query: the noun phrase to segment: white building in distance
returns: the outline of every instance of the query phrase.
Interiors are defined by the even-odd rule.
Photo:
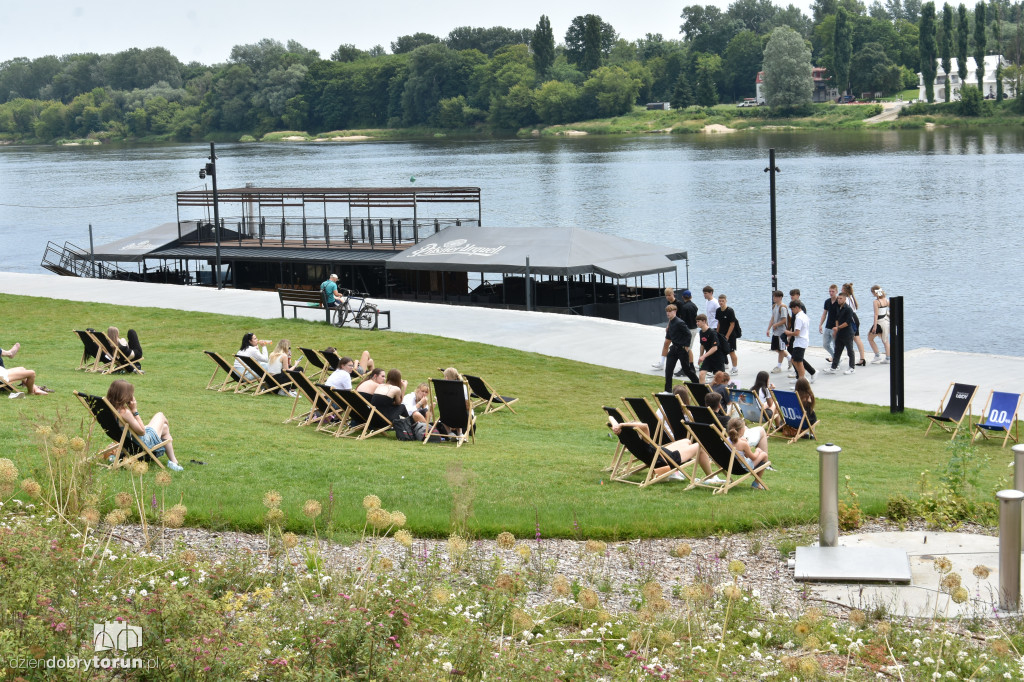
[[[985,98],[994,99],[996,95],[996,70],[1001,60],[1003,67],[1009,66],[1009,62],[1000,55],[987,55],[984,59],[984,75],[982,93]],[[946,75],[942,68],[940,57],[937,61],[937,70],[934,85],[934,96],[935,102],[945,102]],[[950,86],[951,90],[950,101],[958,101],[960,97],[960,89],[963,84],[960,80],[958,72],[958,60],[954,56],[951,60]],[[966,84],[977,86],[976,64],[973,57],[967,57],[967,73]],[[918,71],[919,85],[919,101],[926,101],[925,87],[922,74]],[[1003,79],[1003,91],[1013,97],[1011,80]]]

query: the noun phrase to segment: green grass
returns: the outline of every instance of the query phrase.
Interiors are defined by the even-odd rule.
[[[446,536],[451,528],[452,489],[445,474],[455,464],[472,473],[466,491],[474,497],[470,531],[490,537],[506,529],[521,537],[533,537],[537,521],[543,537],[575,535],[574,518],[582,536],[616,539],[644,536],[692,536],[812,522],[817,518],[817,459],[814,441],[788,445],[773,439],[769,450],[778,472],[769,476],[770,492],[736,489],[723,497],[702,489],[684,492],[682,483],[661,483],[644,490],[609,482],[601,469],[609,463],[615,442],[609,438],[600,405],[618,405],[620,396],[649,395],[660,388],[661,378],[435,336],[336,329],[319,323],[281,319],[270,320],[0,295],[3,344],[23,343],[16,362],[37,370],[42,383],[58,390],[52,396],[0,401],[0,456],[13,458],[23,473],[45,480],[32,423],[52,422],[60,412],[77,428],[87,414],[71,393],[72,389],[104,394],[112,378],[75,371],[82,350],[73,328],[116,326],[138,330],[145,350],[145,376],[131,376],[144,419],[161,410],[169,417],[177,455],[186,468],[167,490],[168,499],[181,498],[189,510],[187,523],[215,528],[255,530],[262,526],[264,492],[274,488],[283,494],[288,529],[304,533],[312,528],[300,512],[305,499],[317,498],[330,510],[329,490],[335,497],[330,521],[337,537],[362,529],[361,498],[376,493],[388,508],[406,512],[411,530],[418,536]],[[487,378],[500,392],[520,397],[515,416],[507,411],[480,417],[477,443],[456,449],[443,445],[398,442],[389,434],[358,443],[283,424],[293,400],[275,395],[256,397],[203,390],[215,366],[201,351],[208,349],[231,355],[246,330],[270,339],[289,338],[294,346],[334,347],[353,355],[368,347],[380,366],[400,368],[411,384],[437,375],[436,368],[452,365]],[[866,514],[883,514],[887,498],[897,492],[913,496],[921,470],[940,468],[948,458],[943,437],[923,437],[925,418],[914,410],[894,419],[883,407],[820,400],[820,442],[829,441],[842,445],[841,473],[850,475]],[[981,445],[993,458],[984,482],[991,487],[1005,474],[1009,451]],[[96,468],[106,496],[131,486],[127,474]]]

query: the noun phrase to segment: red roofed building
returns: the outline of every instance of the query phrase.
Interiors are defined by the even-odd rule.
[[[816,103],[834,101],[838,98],[838,90],[830,85],[828,78],[826,67],[812,67],[812,76],[814,87],[812,94],[812,101]],[[764,91],[764,72],[762,71],[757,74],[755,82],[756,88],[756,97],[758,104],[766,104],[766,99]]]

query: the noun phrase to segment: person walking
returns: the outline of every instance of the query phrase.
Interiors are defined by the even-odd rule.
[[[725,369],[725,361],[727,342],[721,339],[715,330],[710,328],[708,316],[700,313],[696,319],[699,331],[699,337],[702,352],[698,358],[700,371],[699,383],[703,383],[708,372],[714,373]]]
[[[652,363],[652,368],[656,370],[660,370],[664,368],[666,358],[670,345],[670,341],[666,336],[660,356],[655,363]],[[664,294],[666,301],[666,305],[679,305],[674,294],[674,289],[670,287],[666,287],[664,290]]]
[[[690,361],[688,353],[691,341],[690,333],[685,324],[677,315],[677,305],[671,304],[665,307],[668,318],[668,324],[666,328],[666,341],[670,346],[666,356],[665,379],[665,392],[671,392],[673,375],[678,360],[682,365],[681,371],[693,382],[697,382],[698,378]]]
[[[742,331],[734,310],[728,306],[726,294],[722,294],[718,296],[719,310],[715,312],[718,323],[717,330],[719,335],[728,345],[727,352],[732,366],[730,372],[733,376],[739,373],[736,351],[737,347],[737,340],[742,336]]]
[[[788,357],[786,337],[784,333],[789,326],[789,309],[782,303],[783,291],[775,290],[772,296],[773,301],[770,319],[766,334],[770,338],[771,350],[777,352],[777,366],[772,369],[772,373],[781,373],[783,360]]]
[[[819,322],[819,332],[823,337],[823,347],[828,354],[827,361],[831,362],[835,355],[836,349],[833,330],[835,326],[835,320],[838,313],[838,285],[832,284],[829,288],[829,298],[825,301],[821,318]]]
[[[790,313],[787,329],[791,331],[794,329],[794,322],[793,303],[797,302],[801,302],[802,309],[806,312],[806,308],[801,301],[801,293],[798,288],[790,289],[790,302],[788,306]],[[792,350],[794,343],[794,337],[790,335],[786,335],[787,349],[792,356]],[[789,364],[788,378],[794,378],[797,376],[796,371],[792,363],[792,357],[791,358]]]
[[[714,296],[714,290],[712,286],[708,285],[702,289],[706,303],[705,306],[705,314],[707,318],[707,324],[712,331],[717,331],[718,322],[716,316],[719,306]]]
[[[799,300],[790,302],[790,309],[793,328],[785,330],[784,334],[790,338],[793,344],[791,349],[793,366],[796,372],[796,381],[809,376],[809,381],[813,383],[816,377],[816,371],[806,359],[805,353],[809,345],[809,335],[810,323],[803,304]]]
[[[682,292],[683,303],[678,304],[677,314],[686,326],[691,335],[691,344],[688,350],[688,354],[690,365],[694,364],[693,342],[699,339],[696,317],[700,311],[697,306],[692,300],[692,295],[691,290],[687,289]]]
[[[849,368],[843,373],[849,375],[855,373],[855,366],[853,332],[853,309],[847,305],[846,293],[840,292],[837,298],[840,308],[836,315],[836,320],[833,329],[833,337],[835,345],[835,352],[832,358],[831,367],[825,371],[830,374],[835,373],[838,367],[842,351],[846,350],[849,364]]]
[[[873,305],[874,309],[873,322],[868,334],[868,341],[874,353],[873,364],[889,362],[890,353],[889,340],[889,319],[888,315],[889,299],[881,286],[876,284],[871,287],[871,291],[874,296]],[[875,340],[877,336],[881,340],[885,353],[884,359],[880,356]]]
[[[858,313],[858,304],[853,291],[853,287],[852,283],[844,283],[841,290],[847,299],[847,305],[853,310],[853,319],[852,330],[853,338],[859,354],[859,359],[856,365],[865,367],[866,363],[864,346],[859,334],[860,326],[860,321]]]

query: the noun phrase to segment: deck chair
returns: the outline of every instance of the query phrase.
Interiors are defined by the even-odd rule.
[[[772,428],[765,427],[769,436],[777,436],[788,439],[788,443],[792,444],[806,435],[813,439],[816,438],[815,429],[820,420],[812,424],[797,394],[793,391],[788,391],[777,389],[772,389],[771,393],[783,419],[783,423]],[[783,426],[788,426],[796,432],[789,438],[783,431]]]
[[[437,423],[443,424],[448,429],[448,433],[442,435],[448,443],[454,442],[457,448],[470,439],[475,445],[475,416],[471,402],[467,406],[467,388],[465,383],[458,380],[430,379],[430,404],[434,406],[432,413],[436,419],[435,426],[427,430],[422,443],[428,442],[431,436],[438,436]]]
[[[152,448],[148,447],[133,434],[123,418],[105,397],[86,394],[78,391],[72,392],[92,415],[95,421],[113,443],[97,453],[98,464],[111,468],[124,467],[143,457],[148,457],[163,469],[164,465],[155,451],[169,443],[170,439],[161,442]],[[113,456],[112,464],[106,460]]]
[[[710,408],[702,406],[689,406],[687,409],[691,416],[691,422],[693,422],[710,425],[724,438],[726,433],[725,428],[718,417]]]
[[[99,360],[99,346],[91,331],[87,330],[73,330],[83,344],[83,354],[79,366],[75,369],[88,371],[92,372],[97,370],[97,364]]]
[[[469,386],[474,408],[484,405],[483,415],[489,414],[506,407],[515,414],[515,410],[511,407],[512,403],[517,402],[519,398],[498,395],[490,385],[483,379],[476,376],[462,375]]]
[[[316,385],[332,404],[324,414],[318,430],[330,432],[336,437],[346,437],[363,440],[387,431],[393,428],[393,424],[360,393],[354,390],[336,389],[325,384]],[[334,422],[328,421],[328,415],[332,415],[336,418]]]
[[[699,406],[705,406],[704,397],[711,392],[711,388],[704,384],[687,381],[684,383],[691,397],[692,404]]]
[[[967,430],[972,431],[972,402],[977,390],[976,386],[952,382],[946,391],[935,415],[926,415],[930,420],[925,436],[933,425],[938,424],[942,429],[951,434],[951,440],[955,437],[962,425],[965,415],[967,419]]]
[[[0,394],[5,395],[9,398],[17,398],[24,397],[25,391],[18,388],[1,378],[0,379]]]
[[[697,463],[697,457],[684,463],[679,463],[674,454],[657,444],[648,436],[634,426],[622,426],[619,435],[619,440],[625,450],[634,458],[631,466],[624,466],[612,474],[609,480],[636,485],[642,488],[665,479],[676,471],[680,472],[693,487],[694,469]],[[629,477],[646,470],[643,481],[631,481]],[[665,466],[671,468],[659,475],[655,470]]]
[[[136,363],[140,363],[144,358],[129,358],[121,346],[113,342],[104,334],[100,332],[93,332],[92,336],[98,346],[99,353],[97,354],[95,367],[100,373],[107,374],[136,370]],[[104,354],[111,359],[103,360]]]
[[[326,377],[328,372],[332,371],[323,355],[315,349],[303,347],[299,347],[299,352],[308,360],[310,367],[314,368],[309,372],[309,378],[312,383],[321,383]]]
[[[652,395],[659,404],[664,425],[671,432],[673,440],[686,437],[687,432],[684,423],[690,418],[681,396],[671,393],[660,392]]]
[[[283,423],[288,423],[294,421],[298,422],[297,426],[305,426],[311,423],[319,421],[321,417],[327,409],[328,400],[312,381],[302,371],[285,370],[285,374],[290,378],[296,389],[296,395],[290,415]],[[297,414],[299,403],[303,398],[309,402],[309,409],[304,412]]]
[[[203,351],[216,365],[215,369],[207,386],[207,390],[214,390],[220,392],[232,390],[235,384],[248,384],[250,389],[255,381],[247,379],[238,373],[230,362],[217,353],[212,351]],[[224,371],[225,375],[220,384],[215,383],[219,372]]]
[[[766,490],[768,489],[760,475],[771,463],[767,462],[753,468],[749,467],[744,457],[710,425],[693,422],[687,425],[693,440],[699,443],[711,460],[719,468],[706,478],[710,479],[720,474],[724,474],[726,483],[718,485],[693,481],[689,487],[714,487],[714,494],[725,493],[744,482],[747,478],[752,477]]]
[[[730,409],[733,413],[749,422],[763,426],[765,422],[765,415],[764,408],[759,398],[753,391],[741,389],[730,389],[730,396],[731,398]]]
[[[291,391],[292,381],[281,383],[272,375],[257,361],[251,357],[243,355],[234,356],[247,368],[247,374],[250,374],[256,378],[254,382],[250,382],[253,389],[252,395],[256,396],[281,390],[286,392]],[[249,386],[240,384],[236,389],[236,393],[246,392]]]
[[[651,435],[651,439],[659,445],[663,445],[669,442],[667,433],[664,428],[664,422],[650,406],[646,399],[642,398],[620,398],[623,402],[630,410],[636,418],[636,420],[646,424]]]
[[[622,459],[625,449],[620,439],[618,440],[611,464],[602,470],[602,472],[611,472],[613,477],[622,465],[630,465],[637,460],[634,458],[630,457],[630,461],[623,463]],[[602,408],[608,417],[612,419],[617,423],[627,423],[628,421],[618,408],[603,406]]]
[[[981,436],[986,439],[991,438],[998,438],[997,433],[1005,432],[1001,447],[1005,447],[1008,440],[1012,439],[1015,443],[1019,443],[1019,436],[1017,419],[1022,396],[1021,394],[996,391],[992,390],[983,412],[984,421],[974,425],[976,432],[974,438]]]

